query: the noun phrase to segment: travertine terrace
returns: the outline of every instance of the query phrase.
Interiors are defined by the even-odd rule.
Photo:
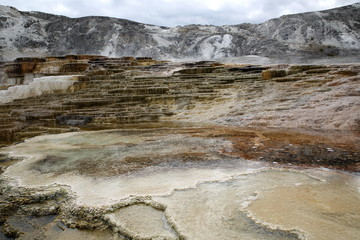
[[[40,12],[24,12],[9,6],[0,6],[0,239],[89,240],[232,240],[236,239],[267,240],[355,240],[360,236],[360,3],[322,11],[287,15],[257,24],[248,23],[219,26],[193,24],[174,27],[158,26],[121,19],[95,16],[72,18]]]
[[[330,136],[338,134],[339,130],[355,134],[360,128],[359,74],[360,66],[352,64],[342,65],[239,65],[210,62],[175,63],[144,58],[109,58],[101,56],[83,55],[70,55],[63,57],[33,58],[21,58],[3,65],[2,91],[0,91],[1,112],[0,125],[0,142],[5,144],[48,133],[59,133],[83,130],[124,128],[136,124],[151,124],[177,126],[181,123],[194,124],[204,127],[208,124],[220,125],[230,127],[222,130],[224,136],[238,136],[236,142],[241,143],[243,156],[253,156],[254,149],[243,144],[259,134],[236,133],[235,126],[246,128],[265,129],[273,128],[280,133],[284,128],[290,135],[286,137],[287,141],[292,138],[294,143],[299,142],[293,136],[302,136],[299,131],[329,131],[317,134]],[[348,139],[344,142],[341,137],[331,140],[321,140],[317,137],[315,142],[329,146],[330,142],[342,148],[332,157],[323,157],[319,164],[334,165],[357,169],[358,148],[356,142]],[[268,156],[269,160],[294,159],[286,157],[297,153],[299,149],[288,149],[274,158],[266,144],[274,145],[281,137],[274,133],[259,138],[265,145],[262,150],[267,149],[268,154],[255,154],[256,158]],[[322,150],[312,148],[311,152],[322,155]],[[295,158],[299,165],[309,161]],[[311,145],[311,140],[301,140],[302,144]],[[335,164],[333,157],[341,159]],[[352,153],[346,158],[350,147]]]
[[[45,58],[25,58],[3,64],[2,90],[0,94],[1,109],[0,128],[1,142],[13,142],[44,133],[53,133],[74,130],[74,127],[103,128],[108,127],[115,128],[127,123],[166,121],[209,122],[228,125],[300,128],[310,129],[359,130],[360,119],[359,92],[359,65],[277,65],[270,66],[240,65],[230,65],[213,62],[176,63],[155,60],[148,58],[109,58],[98,56],[73,56]]]
[[[359,235],[358,178],[360,151],[359,147],[360,101],[360,64],[328,65],[258,65],[221,63],[209,61],[181,63],[134,57],[111,58],[89,55],[70,55],[61,57],[33,58],[21,58],[1,64],[0,116],[1,166],[0,191],[1,237],[25,239],[204,239],[327,239],[352,239]],[[294,218],[288,209],[296,209]]]

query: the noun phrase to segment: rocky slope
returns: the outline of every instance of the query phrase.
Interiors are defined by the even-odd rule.
[[[214,26],[190,25],[171,28],[144,24],[121,19],[105,17],[93,17],[71,18],[38,12],[22,12],[12,7],[0,6],[0,60],[7,61],[23,56],[34,56],[80,54],[99,54],[109,56],[148,56],[165,59],[182,59],[187,58],[208,59],[249,55],[256,55],[272,57],[293,56],[310,57],[345,56],[351,55],[355,56],[360,53],[360,2],[352,5],[320,12],[314,12],[283,16],[260,24],[244,24],[228,26]]]
[[[360,64],[322,65],[280,65],[264,66],[225,64],[210,62],[175,63],[142,58],[112,58],[90,55],[71,55],[58,57],[36,58],[22,58],[3,64],[5,80],[0,94],[0,239],[175,239],[198,239],[202,240],[233,239],[311,239],[328,240],[330,235],[338,239],[355,239],[360,235],[359,174],[332,170],[328,168],[360,172],[360,68]]]
[[[0,142],[12,142],[38,134],[69,130],[61,127],[85,126],[97,128],[108,127],[115,128],[120,127],[125,123],[135,124],[144,122],[173,121],[204,123],[217,123],[223,125],[237,125],[242,126],[317,129],[360,130],[359,82],[360,64],[324,65],[279,65],[275,66],[227,65],[214,62],[178,63],[155,61],[149,58],[109,58],[91,55],[72,55],[64,57],[32,58],[18,59],[14,62],[9,62],[4,65],[6,76],[0,95]]]

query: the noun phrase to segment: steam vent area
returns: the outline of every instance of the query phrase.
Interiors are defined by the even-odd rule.
[[[112,58],[92,55],[70,55],[59,57],[33,58],[19,58],[12,62],[0,62],[0,239],[104,239],[167,240],[174,239],[205,240],[264,239],[268,240],[289,239],[319,240],[360,239],[360,64],[318,65],[251,65],[208,61],[192,62],[175,62],[133,57]]]

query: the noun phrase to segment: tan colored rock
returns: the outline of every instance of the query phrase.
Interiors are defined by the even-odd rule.
[[[284,69],[270,69],[266,70],[263,70],[261,76],[263,80],[268,80],[273,78],[284,77],[287,75],[287,71]]]
[[[3,104],[0,108],[4,116],[11,115],[15,120],[23,116],[42,116],[36,119],[22,118],[21,122],[27,126],[45,126],[51,128],[56,127],[56,118],[60,116],[68,116],[75,119],[79,116],[92,120],[85,123],[90,127],[118,127],[124,123],[135,123],[164,120],[198,122],[214,122],[220,124],[250,126],[356,130],[360,129],[359,123],[358,84],[358,75],[360,67],[343,65],[335,66],[298,66],[278,65],[266,70],[262,67],[213,65],[209,63],[174,64],[150,59],[91,57],[86,61],[86,56],[49,57],[35,67],[33,74],[39,75],[67,75],[74,71],[82,72],[83,77],[77,77],[75,82],[63,88],[50,88],[53,90],[39,93],[26,92],[27,99],[20,99]],[[299,72],[300,74],[286,75],[288,69]],[[15,121],[11,119],[2,125],[11,125]],[[47,115],[36,115],[37,112],[52,113]],[[20,138],[15,131],[15,139]],[[144,62],[151,65],[143,67]],[[78,121],[72,121],[73,126]]]

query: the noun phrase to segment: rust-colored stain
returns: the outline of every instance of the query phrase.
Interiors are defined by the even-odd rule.
[[[223,154],[231,156],[239,156],[248,160],[258,160],[282,163],[288,163],[306,166],[321,166],[353,171],[360,171],[360,132],[336,131],[307,131],[283,129],[257,129],[234,127],[216,127],[204,129],[191,135],[212,138],[223,138],[232,142],[233,147],[231,152],[223,151]]]

